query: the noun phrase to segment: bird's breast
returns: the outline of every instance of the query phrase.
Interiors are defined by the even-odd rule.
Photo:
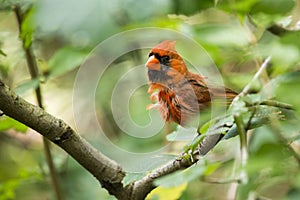
[[[157,70],[148,70],[148,76],[149,80],[153,83],[166,84],[169,79],[170,81],[171,76],[170,78],[167,73],[165,71]]]
[[[197,115],[199,115],[199,106],[197,101],[197,97],[194,95],[194,92],[185,90],[186,91],[180,91],[180,89],[175,88],[173,89],[160,90],[158,93],[158,101],[160,106],[159,109],[161,113],[163,118],[167,121],[173,121],[181,125],[186,125],[189,120]]]

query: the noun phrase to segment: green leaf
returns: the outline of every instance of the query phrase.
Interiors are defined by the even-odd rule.
[[[258,151],[264,144],[269,144],[276,143],[276,139],[274,136],[274,135],[270,129],[270,128],[264,126],[254,130],[254,133],[252,137],[251,136],[251,141],[249,144],[249,150],[251,153],[254,152]]]
[[[266,99],[274,98],[274,96],[277,96],[280,100],[281,95],[280,97],[281,93],[276,95],[276,90],[282,86],[283,85],[289,82],[293,82],[295,81],[296,85],[300,77],[300,72],[291,72],[278,76],[274,78],[267,84],[263,87],[261,92],[262,96]],[[291,89],[290,93],[286,93],[289,94],[294,94]],[[289,88],[286,89],[290,90]],[[295,83],[291,84],[293,85]]]
[[[260,12],[268,14],[284,14],[292,10],[292,9],[295,5],[295,1],[293,0],[259,0],[261,1],[257,1],[257,3],[253,5],[251,12],[252,13],[260,13]]]
[[[153,190],[147,195],[146,200],[168,200],[181,199],[182,193],[186,190],[187,186],[187,183],[185,183],[175,187],[158,187]]]
[[[23,44],[25,49],[29,48],[32,43],[34,31],[35,31],[35,26],[36,28],[34,15],[35,13],[35,7],[31,7],[31,8],[26,14],[22,23],[21,28],[21,32],[20,36],[24,42]]]
[[[20,181],[16,179],[13,179],[6,181],[2,183],[0,183],[0,199],[3,200],[15,199],[15,191],[19,185],[20,183]]]
[[[295,186],[299,189],[300,189],[300,173],[299,171],[295,177],[294,176],[294,181],[293,181]]]
[[[12,128],[16,130],[17,131],[25,133],[27,131],[28,127],[21,123],[11,118],[6,116],[7,117],[1,118],[0,119],[0,131],[2,131],[7,130]]]
[[[249,112],[242,113],[242,116],[244,124],[247,125],[248,130],[260,127],[261,126],[266,125],[270,123],[270,119],[280,119],[284,116],[279,108],[270,106],[258,105],[259,106],[249,107]],[[237,129],[236,124],[232,124],[234,125],[229,129],[224,137],[224,139],[228,139],[237,135]],[[252,120],[249,122],[250,118]],[[254,111],[254,116],[253,114]]]
[[[83,50],[79,50],[71,47],[64,47],[55,53],[49,61],[50,75],[48,76],[52,77],[56,77],[64,74],[79,66],[84,60],[88,54],[89,52]]]
[[[184,152],[188,154],[191,152],[189,151],[194,152],[195,150],[204,139],[207,136],[204,134],[200,134],[202,135],[198,135],[193,141],[192,139],[192,142],[184,147]]]
[[[241,47],[248,44],[250,42],[249,41],[246,34],[245,33],[239,25],[227,23],[228,24],[207,24],[195,27],[196,29],[197,35],[196,33],[197,38],[201,43],[213,45],[226,46]]]
[[[201,134],[203,134],[207,132],[212,125],[216,123],[216,121],[217,120],[213,119],[207,122],[199,128],[197,132]]]
[[[299,49],[300,49],[300,31],[289,31],[280,38],[281,43],[290,45],[294,45],[295,46]]]
[[[247,112],[248,110],[247,106],[246,108],[246,103],[240,98],[238,99],[232,103],[231,107],[230,108],[231,113],[232,113],[236,115],[240,115]]]
[[[298,93],[300,85],[300,72],[294,72],[286,74],[282,76],[281,76],[277,84],[278,84],[278,87],[275,89],[276,91],[275,95],[277,100],[283,102],[293,105],[293,106],[298,113],[299,115],[300,111],[300,102],[298,97]]]
[[[213,7],[215,2],[214,0],[199,1],[191,0],[187,0],[183,1],[175,1],[174,4],[176,7],[176,12],[180,14],[189,15],[189,16],[193,14],[206,9],[209,8]]]
[[[251,105],[260,104],[258,103],[262,102],[262,100],[264,96],[263,96],[260,94],[248,94],[248,95],[240,97],[242,101],[243,100],[246,104],[247,105]]]
[[[6,57],[7,56],[0,48],[0,55],[2,55]]]
[[[236,12],[243,15],[249,12],[250,9],[251,11],[251,7],[259,0],[246,0],[248,1],[242,0],[237,0],[235,1],[218,1],[218,7],[220,7],[222,9],[227,11],[228,12],[232,13],[232,11]]]
[[[158,186],[168,187],[172,187],[180,185],[184,183],[187,183],[193,180],[198,178],[204,174],[206,170],[206,166],[205,166],[202,164],[198,163],[185,170],[178,171],[172,174],[165,176],[154,181],[154,184]]]
[[[34,78],[36,79],[33,79],[26,81],[23,83],[17,86],[17,89],[16,87],[15,91],[18,95],[22,95],[23,94],[29,90],[32,89],[36,89],[38,87],[39,83],[39,79],[38,78]]]
[[[212,163],[208,165],[203,175],[208,176],[210,175],[221,166],[221,163],[219,162],[215,162],[217,163]]]
[[[285,169],[286,165],[283,164],[287,162],[287,158],[292,154],[288,151],[287,152],[285,145],[276,143],[265,143],[260,145],[258,149],[254,149],[257,151],[253,151],[249,159],[247,167],[247,171],[251,174],[255,175],[257,172],[263,169],[269,168],[269,173],[278,174],[282,173]]]

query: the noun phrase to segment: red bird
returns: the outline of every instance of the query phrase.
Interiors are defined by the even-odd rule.
[[[151,49],[146,66],[148,68],[149,88],[148,93],[152,93],[151,98],[152,101],[156,101],[156,103],[148,106],[147,109],[158,107],[165,121],[173,121],[184,126],[193,117],[199,115],[199,111],[208,107],[209,107],[211,100],[217,98],[226,98],[229,102],[238,94],[228,88],[214,87],[208,87],[206,83],[206,77],[190,72],[187,68],[185,63],[175,49],[175,41],[166,40]]]

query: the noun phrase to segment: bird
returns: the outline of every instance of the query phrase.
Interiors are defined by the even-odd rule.
[[[225,99],[228,105],[237,95],[237,93],[229,88],[212,85],[208,83],[208,77],[203,76],[189,71],[186,64],[175,48],[176,44],[176,41],[169,40],[165,40],[153,47],[150,51],[146,66],[148,70],[147,75],[148,75],[149,85],[148,93],[150,93],[150,100],[154,103],[147,106],[147,110],[157,108],[160,112],[163,119],[167,122],[172,121],[182,126],[186,126],[194,117],[199,116],[200,112],[210,107],[212,100],[220,98]]]

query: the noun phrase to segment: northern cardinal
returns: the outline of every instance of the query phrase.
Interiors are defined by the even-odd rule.
[[[180,125],[185,126],[192,117],[199,115],[199,111],[208,107],[213,99],[218,98],[225,98],[229,102],[238,94],[231,89],[219,87],[208,87],[206,77],[190,72],[185,63],[175,49],[175,41],[166,40],[158,44],[158,45],[151,49],[146,66],[148,68],[149,88],[148,93],[151,93],[151,100],[157,102],[148,106],[147,109],[149,109],[157,107],[161,113],[165,121],[173,121]]]

